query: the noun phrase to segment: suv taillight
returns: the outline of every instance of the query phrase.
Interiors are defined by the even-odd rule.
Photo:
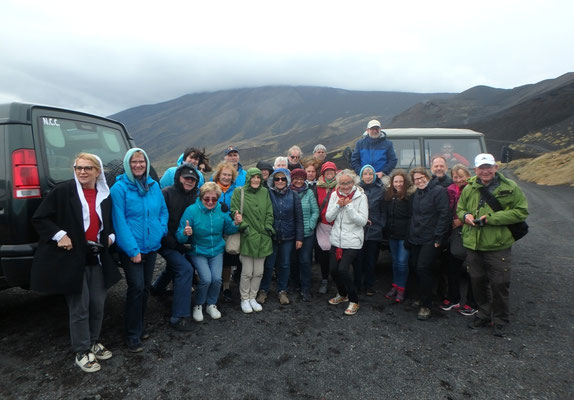
[[[13,195],[15,199],[36,198],[40,198],[41,197],[39,176],[35,151],[31,149],[17,149],[12,154],[12,167],[13,189]]]

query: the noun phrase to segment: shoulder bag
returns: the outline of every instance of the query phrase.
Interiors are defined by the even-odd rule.
[[[529,230],[528,224],[524,221],[513,224],[507,225],[515,241],[519,240],[527,234]],[[503,210],[503,209],[499,201],[484,187],[480,187],[479,189],[484,200],[490,206],[493,211],[499,211]]]
[[[230,235],[226,235],[225,240],[226,244],[225,245],[225,251],[232,255],[236,255],[240,253],[240,232]],[[240,214],[243,214],[244,195],[244,191],[243,187],[236,188],[242,191],[241,192],[240,211],[239,209]]]

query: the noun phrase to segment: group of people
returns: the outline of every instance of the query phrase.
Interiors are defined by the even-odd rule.
[[[524,220],[528,214],[526,200],[517,185],[500,174],[491,154],[480,154],[475,159],[475,178],[462,163],[451,168],[452,180],[447,174],[447,161],[442,155],[432,158],[431,173],[420,166],[409,171],[395,170],[397,158],[378,121],[372,119],[351,158],[352,169],[339,169],[333,161],[326,161],[326,146],[316,145],[312,156],[305,159],[299,146],[292,146],[285,157],[277,157],[273,165],[263,160],[245,171],[239,160],[239,151],[231,145],[210,178],[208,157],[196,148],[187,148],[173,168],[166,170],[159,183],[150,177],[150,161],[144,149],[132,148],[124,156],[124,170],[109,190],[104,178],[102,162],[96,154],[80,153],[74,163],[74,179],[56,186],[44,200],[32,219],[40,237],[32,272],[32,288],[39,291],[65,294],[69,309],[71,342],[76,364],[86,372],[99,371],[101,362],[113,355],[99,340],[106,291],[122,277],[110,250],[114,244],[126,279],[125,335],[128,352],[140,352],[148,335],[144,322],[148,294],[163,295],[171,281],[174,290],[169,324],[178,331],[194,332],[205,313],[215,320],[222,317],[217,305],[220,293],[229,299],[232,270],[236,270],[242,313],[262,312],[275,278],[278,301],[286,306],[294,292],[306,303],[312,299],[312,259],[320,265],[321,277],[318,293],[327,294],[330,276],[338,292],[327,301],[330,305],[346,304],[344,315],[355,315],[359,309],[359,293],[374,295],[375,269],[382,239],[387,236],[392,259],[392,286],[385,296],[401,304],[405,299],[409,268],[417,275],[418,319],[429,319],[436,280],[435,263],[442,258],[448,266],[448,294],[441,305],[444,310],[458,309],[476,317],[471,327],[487,326],[492,321],[498,334],[508,322],[508,287],[510,280],[510,247],[514,241],[506,225]],[[465,261],[447,252],[450,236],[460,235],[468,253]],[[503,209],[496,212],[479,196],[484,187],[501,202]],[[157,253],[166,260],[166,269],[153,281]],[[240,238],[239,251],[226,251],[226,242],[238,234]],[[468,303],[471,286],[478,313]],[[470,273],[470,287],[464,278],[467,265]]]

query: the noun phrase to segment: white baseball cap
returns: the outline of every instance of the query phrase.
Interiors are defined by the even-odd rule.
[[[381,128],[381,125],[379,121],[377,120],[372,120],[368,122],[367,129],[374,128],[372,127],[377,127]]]
[[[493,155],[486,153],[481,153],[475,157],[475,167],[479,167],[483,165],[495,165],[496,163],[494,158]]]

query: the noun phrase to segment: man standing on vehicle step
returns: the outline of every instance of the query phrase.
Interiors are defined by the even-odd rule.
[[[524,221],[528,215],[528,207],[526,197],[515,182],[505,177],[500,173],[492,155],[483,153],[475,157],[475,176],[469,179],[469,183],[463,190],[457,206],[457,215],[464,224],[462,232],[463,244],[467,251],[466,261],[468,265],[473,293],[478,306],[478,313],[469,325],[470,329],[494,325],[494,336],[504,337],[505,326],[509,323],[509,292],[512,262],[511,247],[515,240],[508,226]],[[491,296],[488,294],[490,284]]]

